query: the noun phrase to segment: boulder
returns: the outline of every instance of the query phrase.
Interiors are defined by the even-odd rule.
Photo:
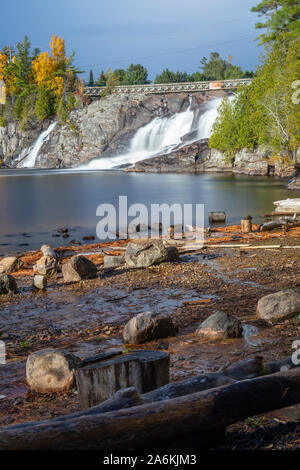
[[[196,331],[198,335],[206,339],[214,340],[230,338],[234,338],[241,337],[243,331],[241,323],[238,319],[224,312],[218,311],[210,316],[204,321],[201,324]]]
[[[24,263],[19,259],[16,257],[4,257],[0,262],[0,273],[2,273],[9,274],[17,271],[22,267]]]
[[[257,308],[257,317],[265,320],[270,323],[275,323],[282,320],[292,317],[300,313],[300,293],[296,292],[292,290],[286,290],[284,291],[280,291],[263,297],[258,301]]]
[[[169,253],[164,244],[161,240],[148,240],[146,241],[142,241],[138,243],[134,242],[128,244],[125,255],[125,260],[128,266],[133,267],[141,268],[142,267],[148,267],[168,260]]]
[[[58,255],[57,254],[51,246],[47,244],[43,245],[42,245],[40,249],[43,255],[43,256],[47,256],[52,257],[56,259],[58,259]]]
[[[163,315],[153,312],[146,312],[139,314],[130,320],[125,326],[123,330],[123,337],[124,343],[135,344],[139,344],[157,339],[171,336],[175,336],[177,331],[170,316]]]
[[[97,268],[95,264],[87,258],[83,256],[79,255],[73,257],[67,262],[62,266],[62,271],[63,277],[65,282],[75,282],[95,278],[97,275]]]
[[[179,254],[178,249],[174,246],[166,246],[166,249],[168,254],[167,261],[171,262],[175,262],[179,260]]]
[[[17,284],[15,280],[11,275],[7,274],[0,274],[0,295],[3,294],[17,293],[18,291],[18,289]]]
[[[104,268],[113,268],[118,267],[124,264],[125,264],[125,256],[119,255],[114,255],[116,256],[110,255],[105,255],[104,258]]]
[[[35,265],[33,269],[35,273],[48,276],[56,274],[58,266],[57,259],[51,256],[44,256],[38,260]]]
[[[47,285],[47,280],[46,276],[37,274],[37,275],[34,276],[33,281],[33,286],[35,289],[42,290],[46,289]]]
[[[80,359],[74,355],[70,353],[53,349],[45,349],[31,353],[28,357],[26,364],[26,377],[29,387],[36,392],[47,393],[60,392],[68,390],[74,385],[75,379],[75,369],[80,363]]]

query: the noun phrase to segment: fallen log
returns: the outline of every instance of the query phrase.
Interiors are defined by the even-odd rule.
[[[139,394],[133,386],[128,388],[118,390],[113,396],[104,402],[85,410],[66,415],[59,416],[59,417],[52,420],[52,422],[67,422],[71,418],[78,418],[82,416],[95,415],[121,409],[125,409],[144,404],[148,401],[143,399]],[[13,426],[16,430],[19,427],[23,429],[28,428],[32,428],[39,425],[47,423],[47,421],[29,421],[31,422],[21,423]]]
[[[69,419],[53,420],[38,423],[33,426],[27,423],[0,429],[0,449],[14,450],[39,449],[105,449],[147,448],[150,442],[154,445],[166,445],[175,439],[182,438],[198,433],[199,441],[213,430],[223,428],[235,422],[250,416],[289,406],[300,402],[300,368],[288,371],[232,383],[215,388],[170,399],[103,413],[91,414],[70,415]],[[278,368],[278,363],[271,363],[273,368]]]

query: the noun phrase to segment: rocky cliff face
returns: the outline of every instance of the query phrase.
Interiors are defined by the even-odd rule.
[[[130,140],[137,130],[148,123],[157,116],[167,116],[187,109],[189,102],[187,94],[176,93],[165,95],[146,95],[142,94],[118,95],[111,95],[105,98],[91,103],[88,107],[71,112],[68,122],[64,124],[58,124],[40,150],[36,165],[40,168],[69,168],[75,167],[79,164],[97,157],[119,154],[125,152],[128,148]],[[32,129],[21,131],[17,124],[13,123],[9,124],[5,127],[0,127],[0,160],[10,166],[16,166],[18,157],[22,151],[25,156],[24,149],[31,147],[42,131],[46,130],[51,121],[46,121]],[[193,97],[195,105],[199,106],[207,101],[208,95],[195,93]]]
[[[274,157],[271,149],[260,147],[253,151],[248,149],[243,149],[235,155],[233,159],[229,158],[223,153],[215,149],[210,149],[208,145],[208,139],[203,139],[175,150],[171,153],[150,158],[136,163],[135,166],[126,170],[130,172],[187,172],[191,173],[212,172],[217,172],[239,174],[243,174],[253,176],[271,176],[290,177],[296,174],[297,170],[292,162],[287,162],[283,155]]]
[[[128,150],[131,139],[138,129],[147,124],[157,116],[169,116],[187,109],[189,105],[189,98],[187,94],[182,93],[172,93],[164,95],[148,95],[140,94],[120,95],[112,95],[92,103],[87,107],[71,112],[68,122],[64,124],[58,123],[40,150],[35,167],[40,168],[72,168],[91,159],[121,154]],[[271,149],[259,148],[254,151],[243,149],[237,153],[232,160],[217,150],[209,149],[207,140],[202,140],[176,148],[171,153],[154,157],[139,162],[127,171],[146,172],[226,172],[251,175],[271,175],[289,177],[298,173],[293,164],[286,159],[284,154],[274,157]],[[0,127],[0,166],[16,167],[21,159],[24,158],[40,134],[47,129],[51,121],[47,120],[26,131],[22,131],[16,123],[11,123],[4,127]],[[193,93],[193,104],[198,114],[202,112],[202,107],[213,95]],[[196,137],[191,133],[182,137],[182,145]],[[212,94],[218,96],[226,94],[221,91],[217,91]]]

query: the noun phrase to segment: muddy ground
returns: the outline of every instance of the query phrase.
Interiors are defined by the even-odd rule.
[[[300,228],[295,228],[286,233],[280,231],[261,234],[257,232],[247,235],[240,234],[239,227],[229,227],[215,230],[206,236],[205,244],[252,244],[248,247],[232,248],[209,246],[197,252],[181,254],[179,262],[167,263],[145,269],[130,269],[122,267],[109,271],[103,270],[103,252],[123,253],[126,242],[115,242],[109,246],[96,244],[83,247],[63,247],[57,250],[64,262],[75,253],[80,251],[92,259],[99,267],[99,278],[64,286],[61,275],[49,281],[47,292],[34,292],[31,288],[33,263],[41,256],[40,252],[23,254],[24,268],[14,275],[20,289],[20,294],[0,297],[0,339],[5,341],[7,350],[7,365],[0,365],[0,426],[41,419],[47,419],[79,410],[78,396],[75,390],[59,395],[42,395],[28,391],[25,376],[25,364],[28,354],[39,349],[51,347],[65,349],[83,358],[115,348],[123,348],[122,329],[127,321],[140,312],[153,310],[170,314],[180,331],[176,337],[158,340],[140,346],[146,349],[158,349],[170,352],[170,381],[185,379],[206,372],[216,371],[232,362],[254,355],[260,355],[267,361],[284,358],[291,355],[291,345],[300,335],[300,319],[296,318],[271,326],[257,319],[255,312],[258,299],[267,294],[286,288],[292,288],[300,291]],[[225,449],[273,449],[298,448],[300,441],[300,407],[294,407],[247,419],[228,428]],[[244,337],[239,339],[210,342],[199,339],[195,334],[196,327],[211,314],[218,310],[222,310],[234,315],[242,321],[244,328]],[[292,248],[251,248],[255,246],[280,245]]]

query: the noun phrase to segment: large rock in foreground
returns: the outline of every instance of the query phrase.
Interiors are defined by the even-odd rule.
[[[34,273],[46,276],[56,275],[58,267],[57,259],[51,256],[43,256],[38,260],[34,266]]]
[[[46,289],[47,285],[47,280],[46,276],[40,275],[38,274],[34,276],[33,281],[33,287],[38,290],[42,290]]]
[[[18,289],[17,284],[15,280],[11,275],[7,274],[0,274],[0,295],[3,294],[17,293],[18,291]]]
[[[43,393],[49,393],[65,391],[70,389],[74,385],[75,379],[75,370],[80,361],[76,356],[70,353],[62,351],[58,351],[53,349],[47,349],[43,350],[37,351],[28,356],[26,367],[26,377],[28,384],[32,390]]]
[[[169,260],[169,254],[168,250],[162,241],[162,240],[149,240],[138,243],[133,242],[128,244],[125,255],[125,260],[128,266],[140,268],[147,267]]]
[[[48,256],[57,259],[58,259],[58,255],[57,254],[50,245],[46,244],[44,245],[42,245],[40,249],[44,257]]]
[[[125,326],[123,330],[123,337],[124,343],[134,344],[138,344],[154,340],[171,336],[175,336],[177,331],[170,316],[162,315],[152,312],[146,312],[139,314],[130,320]]]
[[[22,267],[24,263],[16,257],[4,257],[0,262],[0,273],[2,273],[9,274],[17,271]]]
[[[77,282],[83,280],[91,279],[97,277],[97,268],[95,264],[87,258],[83,256],[75,256],[72,258],[62,266],[62,271],[63,277],[65,282]]]
[[[216,340],[230,338],[234,338],[241,337],[243,331],[241,323],[238,319],[224,312],[219,311],[210,316],[204,321],[201,324],[198,328],[196,332],[198,335],[206,339],[212,340]]]
[[[273,323],[292,317],[300,313],[300,294],[292,290],[288,290],[284,291],[280,291],[263,297],[258,301],[257,308],[257,317],[263,319],[268,322]]]

